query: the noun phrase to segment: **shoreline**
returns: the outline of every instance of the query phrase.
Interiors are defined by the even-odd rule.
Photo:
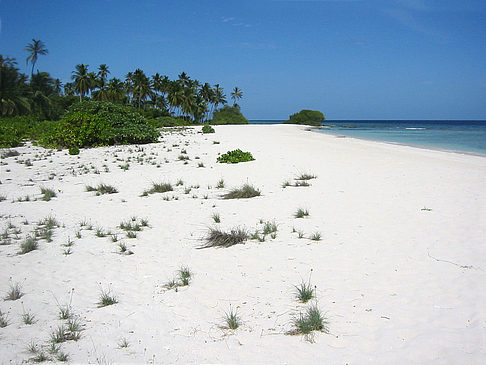
[[[307,126],[283,125],[214,126],[216,134],[199,134],[200,127],[165,132],[159,143],[82,149],[79,156],[29,145],[15,148],[21,156],[4,158],[0,171],[1,218],[0,231],[8,230],[10,243],[0,245],[0,291],[7,293],[11,284],[19,283],[23,294],[20,300],[0,301],[0,311],[8,316],[8,325],[0,329],[0,363],[19,363],[34,357],[25,350],[31,340],[47,354],[51,333],[67,321],[58,319],[59,306],[69,304],[82,326],[81,339],[59,344],[73,363],[99,362],[126,363],[355,363],[378,364],[400,363],[480,363],[486,355],[484,345],[486,285],[484,278],[486,224],[486,159],[473,156],[307,132]],[[212,226],[227,232],[238,226],[262,234],[265,222],[276,223],[275,238],[268,234],[262,242],[254,238],[231,247],[199,249]],[[311,336],[289,335],[295,318],[315,303],[326,318],[329,333],[314,331]],[[56,218],[60,226],[53,229],[52,242],[40,238],[37,250],[19,256],[19,246],[46,216]],[[247,182],[262,191],[260,196],[248,199],[224,200],[221,195]],[[237,148],[253,153],[254,161],[228,165],[215,162],[219,155]],[[183,266],[193,273],[189,285],[170,290],[167,285]],[[295,286],[308,281],[316,291],[312,301],[303,303],[296,299]],[[224,315],[234,309],[242,321],[237,330],[224,329]],[[139,222],[148,221],[131,239],[119,225],[128,221]],[[103,183],[115,187],[118,193],[97,195],[85,188]],[[119,303],[99,308],[100,289],[115,295]],[[172,191],[142,195],[157,182],[172,183]],[[307,186],[292,186],[299,174],[316,175]],[[49,201],[42,200],[41,187],[52,189],[57,194]],[[36,322],[31,325],[23,324],[21,315],[26,312],[36,315]],[[298,208],[307,209],[310,216],[295,218]],[[120,253],[119,243],[124,243],[133,254]],[[310,238],[320,232],[320,241]],[[119,345],[124,340],[129,344],[126,348]],[[218,212],[221,222],[212,219]],[[29,195],[29,201],[16,201]]]

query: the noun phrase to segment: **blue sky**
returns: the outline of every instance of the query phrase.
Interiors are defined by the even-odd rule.
[[[202,82],[222,85],[227,95],[235,85],[243,90],[242,111],[250,119],[283,119],[303,108],[321,110],[328,119],[486,119],[486,2],[482,0],[321,0],[166,0],[162,1],[108,0],[79,1],[63,0],[26,1],[22,0],[0,0],[0,55],[17,58],[19,69],[27,73],[25,45],[33,38],[43,40],[50,53],[39,58],[36,68],[68,82],[76,64],[88,64],[93,71],[104,62],[110,67],[112,77],[123,78],[127,72],[140,68],[150,75],[158,72],[174,79],[183,71]]]

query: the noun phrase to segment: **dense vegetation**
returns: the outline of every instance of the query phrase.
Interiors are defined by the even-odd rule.
[[[321,122],[325,120],[323,113],[319,111],[308,110],[304,109],[297,113],[289,116],[289,120],[285,121],[285,123],[290,124],[303,124],[307,125],[320,126]]]
[[[59,78],[53,78],[46,72],[34,71],[39,57],[49,53],[42,41],[33,39],[25,48],[28,53],[26,61],[32,64],[30,77],[18,71],[16,59],[0,56],[0,146],[8,147],[20,144],[22,138],[35,139],[42,143],[58,143],[63,146],[85,146],[109,143],[141,143],[153,140],[153,127],[186,125],[206,122],[218,124],[235,123],[247,123],[237,103],[243,96],[242,91],[236,86],[231,93],[233,106],[227,105],[227,99],[222,87],[218,84],[213,86],[191,78],[183,71],[175,81],[158,73],[148,77],[140,68],[128,73],[123,80],[114,77],[109,79],[110,70],[106,64],[101,64],[96,71],[90,71],[87,64],[77,64],[71,76],[72,82],[68,82],[63,85]],[[116,115],[124,116],[121,121],[107,120],[107,109],[117,110]],[[69,133],[64,139],[55,140],[52,129],[62,130]],[[95,102],[109,102],[112,104],[88,104],[76,105],[86,101]],[[72,136],[82,130],[85,134],[79,138]],[[129,133],[123,140],[118,137]],[[55,123],[45,123],[44,121],[60,121]],[[133,126],[129,123],[127,117],[133,121]],[[109,128],[100,133],[100,128]],[[145,117],[150,126],[143,122]]]
[[[243,116],[238,105],[231,106],[226,105],[221,108],[213,112],[213,118],[210,124],[248,124],[248,120]]]

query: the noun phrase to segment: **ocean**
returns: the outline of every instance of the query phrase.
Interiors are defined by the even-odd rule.
[[[486,121],[463,121],[457,120],[451,121],[441,120],[331,120],[327,120],[316,131],[320,133],[400,144],[424,148],[473,154],[486,155]],[[249,124],[281,124],[284,120],[251,120]]]

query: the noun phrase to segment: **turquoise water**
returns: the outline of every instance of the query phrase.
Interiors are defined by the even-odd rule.
[[[321,133],[378,141],[408,145],[418,147],[486,155],[486,121],[470,121],[420,120],[384,120],[374,121],[326,120],[320,129],[315,129]],[[279,124],[284,122],[280,120],[250,121],[251,124]]]

